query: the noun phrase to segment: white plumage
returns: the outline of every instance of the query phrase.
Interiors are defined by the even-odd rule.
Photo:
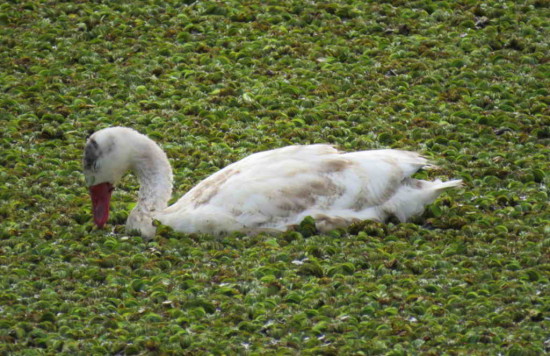
[[[421,168],[429,165],[426,159],[413,152],[387,149],[346,153],[324,144],[286,147],[253,154],[226,167],[202,181],[170,207],[166,207],[172,191],[172,173],[166,155],[152,140],[129,128],[114,127],[98,131],[88,139],[84,161],[85,174],[93,195],[94,188],[103,184],[114,185],[129,168],[135,172],[141,183],[138,204],[128,217],[127,230],[138,230],[145,238],[150,238],[156,233],[152,221],[156,219],[178,231],[220,234],[235,231],[254,233],[265,231],[284,231],[298,224],[307,216],[315,217],[317,228],[322,231],[343,227],[360,220],[385,220],[392,215],[403,221],[422,213],[426,205],[432,202],[444,189],[460,186],[460,179],[446,182],[417,180],[409,177]],[[94,203],[95,223],[101,226],[106,220],[103,206]]]

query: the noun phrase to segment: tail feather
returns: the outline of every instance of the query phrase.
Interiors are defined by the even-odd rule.
[[[438,191],[451,188],[457,187],[461,187],[463,184],[462,180],[458,179],[457,180],[445,181],[447,182],[436,181],[433,187],[435,189],[434,190]]]
[[[398,218],[403,223],[413,216],[420,215],[428,204],[432,203],[444,190],[450,188],[462,186],[462,180],[454,180],[443,182],[439,180],[433,181],[427,181],[410,179],[408,182],[410,184],[403,184],[399,190],[382,206],[383,211]]]

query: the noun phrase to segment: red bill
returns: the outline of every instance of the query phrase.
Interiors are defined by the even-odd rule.
[[[92,202],[92,206],[94,217],[94,221],[96,225],[100,228],[104,226],[108,219],[109,213],[111,194],[114,188],[111,183],[106,182],[89,187]]]

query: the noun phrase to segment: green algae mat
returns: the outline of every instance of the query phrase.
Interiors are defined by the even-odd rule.
[[[232,1],[93,1],[13,0],[0,3],[0,351],[1,355],[179,355],[183,354],[318,355],[540,355],[550,351],[550,211],[548,202],[550,134],[549,2],[544,0],[516,1]],[[97,129],[115,125],[129,126],[149,135],[164,148],[175,170],[175,200],[203,178],[250,153],[291,144],[332,143],[344,150],[395,148],[419,151],[439,165],[439,170],[418,173],[417,178],[464,179],[465,187],[444,193],[422,216],[409,223],[365,223],[319,235],[307,218],[295,232],[253,236],[236,234],[220,237],[178,234],[162,226],[152,243],[124,233],[124,222],[136,199],[138,184],[129,174],[114,194],[112,219],[104,231],[93,227],[89,197],[80,167],[85,138]]]

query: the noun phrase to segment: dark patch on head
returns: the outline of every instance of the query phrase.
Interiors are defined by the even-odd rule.
[[[102,153],[100,148],[96,141],[94,139],[90,139],[85,147],[85,151],[83,161],[84,169],[88,170],[92,170],[95,168],[97,160],[101,155]]]
[[[98,169],[97,164],[98,159],[103,156],[109,153],[114,149],[115,145],[115,141],[113,137],[109,137],[105,142],[105,144],[101,148],[94,138],[90,138],[87,143],[84,151],[83,165],[86,170],[91,170],[95,171]]]

